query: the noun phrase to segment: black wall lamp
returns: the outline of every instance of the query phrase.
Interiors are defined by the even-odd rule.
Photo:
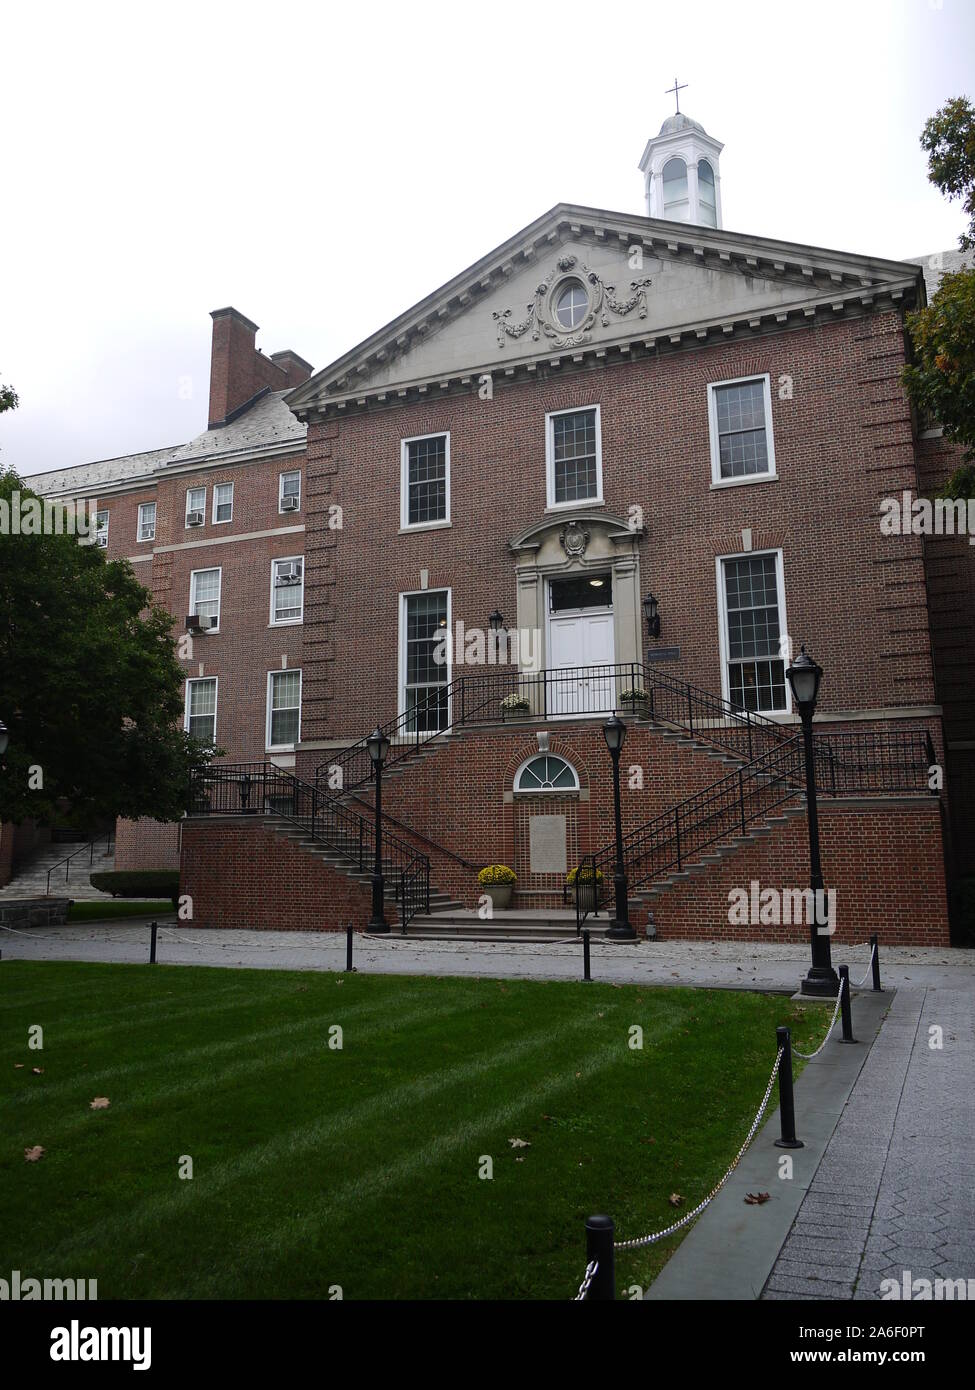
[[[661,631],[661,622],[658,610],[658,600],[652,593],[648,593],[643,602],[643,607],[646,618],[649,636],[653,638],[659,638]]]

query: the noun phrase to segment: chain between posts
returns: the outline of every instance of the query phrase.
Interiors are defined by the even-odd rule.
[[[849,976],[841,976],[841,980],[837,995],[833,1016],[826,1034],[820,1046],[812,1054],[805,1054],[793,1046],[792,1050],[794,1054],[804,1060],[812,1060],[822,1052],[828,1041],[836,1022],[841,1006],[844,991]]]
[[[587,1298],[590,1286],[595,1275],[599,1268],[598,1261],[591,1261],[587,1266],[583,1279],[579,1287],[578,1293],[574,1297],[573,1301],[582,1301]]]
[[[678,1221],[661,1231],[639,1238],[614,1242],[614,1249],[629,1249],[650,1245],[675,1233],[697,1217],[717,1195],[738,1166],[754,1137],[767,1107],[776,1078],[784,1050],[781,1046],[777,1052],[766,1090],[759,1108],[743,1143],[727,1171],[705,1199]]]
[[[874,958],[877,953],[878,948],[876,942],[872,945],[870,957],[866,972],[860,982],[858,983],[857,988],[861,988],[866,982],[872,971],[873,967]]]

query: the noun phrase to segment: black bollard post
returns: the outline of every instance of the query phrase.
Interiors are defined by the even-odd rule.
[[[781,1137],[775,1141],[775,1146],[788,1149],[798,1149],[805,1145],[795,1137],[795,1124],[791,1040],[791,1030],[787,1027],[779,1027],[776,1031],[776,1049],[783,1048],[779,1064],[778,1073]]]
[[[584,982],[591,982],[590,934],[589,929],[583,931],[584,965]]]
[[[849,968],[845,966],[838,966],[838,972],[840,979],[842,1036],[839,1041],[845,1043],[856,1043],[857,1041],[853,1035],[852,1024],[851,994],[849,976]]]
[[[154,920],[151,924],[151,935],[149,963],[152,964],[156,963],[157,924]]]
[[[872,950],[872,987],[875,992],[881,992],[881,985],[879,961],[879,941],[878,937],[875,933],[870,939]]]
[[[595,1261],[598,1265],[589,1287],[588,1297],[590,1301],[615,1300],[614,1238],[614,1223],[610,1217],[603,1215],[594,1215],[586,1219],[586,1252],[587,1266]]]
[[[353,973],[353,925],[351,921],[347,925],[347,942],[346,973]]]

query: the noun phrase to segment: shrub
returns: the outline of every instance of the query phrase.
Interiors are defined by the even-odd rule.
[[[645,690],[641,688],[628,688],[621,691],[620,697],[621,702],[630,703],[648,703],[650,699],[649,693]]]
[[[509,867],[499,864],[495,864],[483,868],[478,874],[478,882],[482,885],[495,885],[493,886],[512,884],[516,881],[516,875]]]
[[[604,876],[602,871],[596,867],[595,872],[590,864],[574,868],[567,874],[566,881],[567,885],[571,886],[575,884],[581,873],[581,881],[584,883],[601,882]]]
[[[144,871],[115,871],[91,873],[90,882],[93,887],[114,897],[126,897],[148,899],[170,899],[177,907],[179,894],[179,874],[177,870],[148,870]]]
[[[530,708],[528,699],[523,695],[514,693],[507,696],[501,700],[500,705],[503,714],[506,713],[529,712]]]

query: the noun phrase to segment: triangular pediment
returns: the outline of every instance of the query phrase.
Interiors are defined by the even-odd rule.
[[[924,291],[919,268],[913,265],[684,224],[560,205],[291,393],[287,403],[302,418],[473,386],[483,377],[512,378],[567,363],[689,346],[818,318],[860,314],[880,304],[915,304]],[[563,295],[574,288],[575,313],[566,312]]]

